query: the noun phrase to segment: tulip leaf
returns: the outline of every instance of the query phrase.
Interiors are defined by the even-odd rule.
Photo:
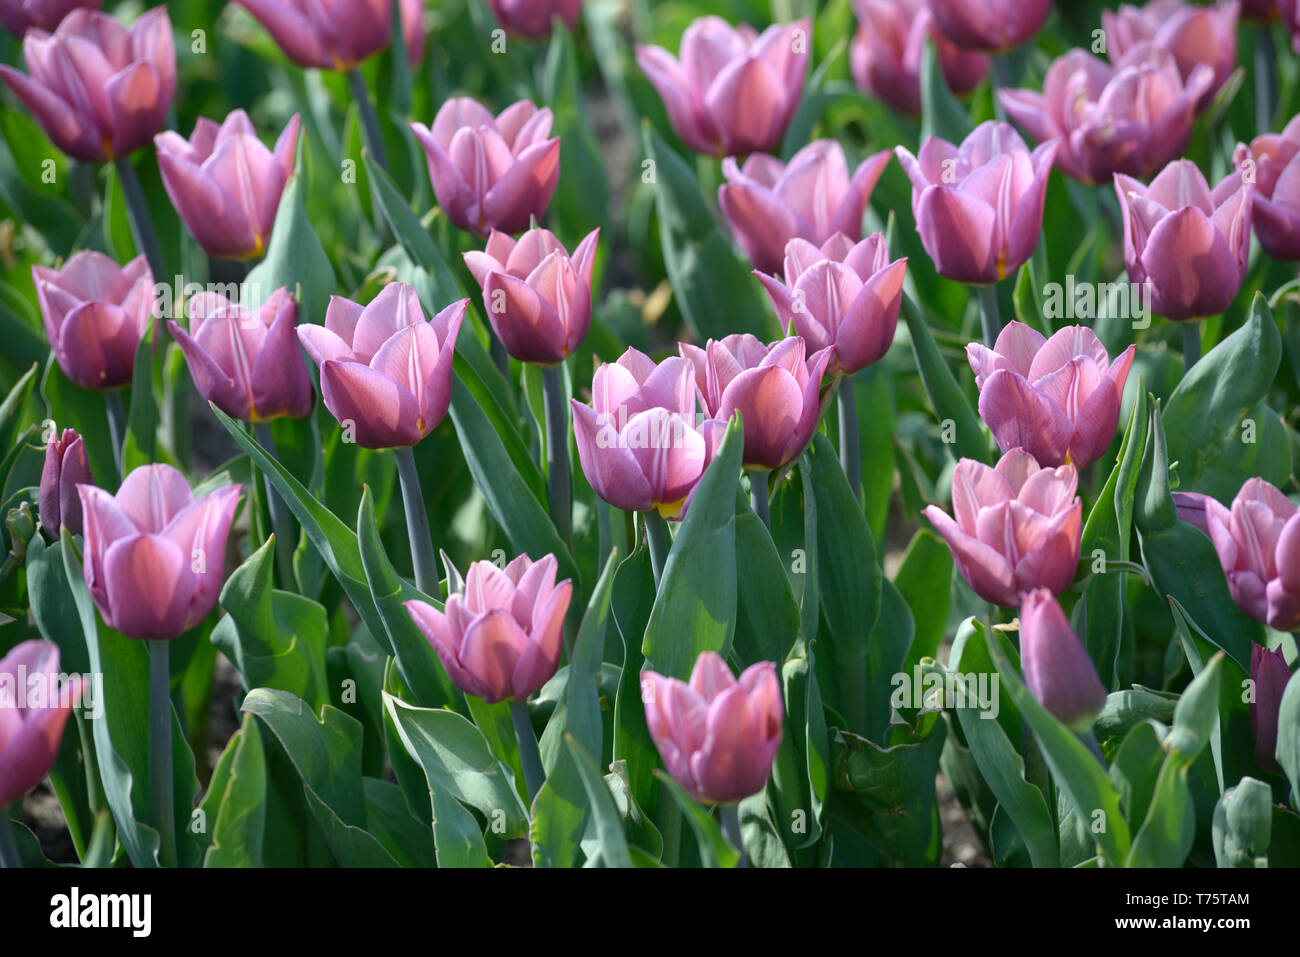
[[[737,660],[744,667],[760,661],[782,662],[799,633],[799,609],[781,558],[767,528],[753,511],[746,497],[737,490],[735,537],[737,592],[737,605],[734,643]],[[767,481],[766,475],[751,476],[751,481]]]
[[[333,269],[308,218],[304,204],[305,185],[302,172],[295,172],[289,179],[283,191],[265,257],[247,274],[241,293],[241,303],[251,310],[258,310],[278,288],[286,287],[298,300],[300,321],[324,316],[329,299],[337,287]],[[304,139],[299,140],[298,153],[305,153]]]
[[[1300,811],[1300,670],[1289,679],[1280,702],[1275,756],[1291,787],[1291,802]]]
[[[607,220],[608,198],[604,161],[584,103],[573,36],[563,21],[553,23],[551,38],[542,69],[541,88],[544,100],[553,112],[554,124],[550,135],[561,138],[559,183],[549,208],[569,244],[577,242],[591,225]]]
[[[263,746],[255,718],[246,713],[240,730],[232,736],[213,771],[206,796],[200,807],[208,823],[211,837],[202,861],[205,867],[262,867],[262,847],[265,830],[267,776]]]
[[[1266,783],[1251,777],[1243,777],[1237,785],[1227,789],[1220,798],[1214,810],[1212,829],[1212,838],[1216,862],[1220,868],[1268,866],[1268,851],[1272,835],[1273,813],[1271,790]]]
[[[604,778],[600,773],[591,755],[572,734],[565,733],[564,740],[567,750],[581,780],[595,825],[601,864],[606,867],[617,868],[629,868],[633,866],[620,814]]]
[[[922,142],[932,135],[959,145],[974,128],[966,111],[955,99],[942,72],[940,59],[933,37],[927,36],[923,45],[920,73],[922,112],[920,138]]]
[[[648,547],[643,541],[617,568],[611,592],[611,612],[621,638],[624,653],[615,703],[613,730],[613,758],[624,761],[627,770],[629,786],[637,803],[651,813],[656,809],[657,785],[651,773],[658,761],[657,751],[647,729],[641,686],[641,673],[646,666],[642,651],[642,641],[656,594]]]
[[[735,868],[740,861],[740,851],[728,842],[715,818],[691,798],[672,777],[657,768],[654,773],[662,788],[666,789],[681,810],[695,837],[700,853],[702,865],[707,868]]]
[[[35,383],[39,364],[34,362],[18,380],[0,404],[0,449],[12,448],[12,440],[21,423],[15,418],[30,396]]]
[[[905,296],[902,313],[908,329],[913,351],[922,383],[941,426],[952,429],[954,451],[957,457],[969,458],[982,462],[988,461],[988,443],[985,430],[951,370],[944,361],[923,316],[918,307],[910,297]]]
[[[910,672],[911,667],[925,657],[935,656],[943,639],[950,609],[953,562],[951,551],[940,537],[921,527],[914,535],[906,550],[894,579],[894,584],[911,610],[915,633],[902,670]]]
[[[817,514],[808,456],[806,451],[800,458],[798,468],[800,482],[787,481],[779,483],[770,503],[771,534],[799,607],[799,628],[803,635],[816,635],[820,619],[817,561]]]
[[[153,387],[153,377],[152,373],[157,331],[155,319],[150,317],[147,328],[136,349],[130,402],[122,451],[123,475],[128,474],[137,467],[150,464],[155,460],[158,414]]]
[[[66,428],[75,428],[83,439],[91,472],[99,485],[111,490],[118,475],[116,461],[108,429],[105,402],[101,394],[75,386],[66,376],[52,354],[41,382],[41,393],[45,398],[49,417],[59,432]]]
[[[799,803],[798,810],[807,809],[808,827],[802,845],[809,848],[821,835],[830,788],[830,747],[825,711],[816,675],[812,650],[808,641],[801,635],[782,665],[781,673],[784,703],[786,711],[786,732],[802,764],[808,804]],[[792,824],[793,820],[787,815],[784,819]]]

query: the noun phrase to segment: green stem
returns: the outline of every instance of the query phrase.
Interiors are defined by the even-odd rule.
[[[348,82],[353,98],[357,103],[360,114],[364,144],[385,172],[389,171],[388,157],[383,139],[378,117],[365,82],[358,69],[347,70]]]
[[[599,562],[605,562],[613,546],[613,534],[611,516],[611,506],[597,496],[596,503],[598,535]]]
[[[546,779],[541,760],[537,742],[526,703],[516,698],[511,698],[508,702],[524,773],[530,808]]]
[[[751,504],[754,512],[761,520],[765,526],[770,527],[768,478],[770,474],[765,470],[750,470],[749,474],[751,493]]]
[[[840,455],[842,467],[855,498],[860,502],[862,498],[860,436],[854,390],[854,384],[851,376],[845,376],[840,379],[837,400],[839,420]]]
[[[676,867],[679,862],[684,813],[676,801],[661,787],[659,793],[658,805],[655,824],[662,836],[663,846],[661,861],[666,867]]]
[[[993,77],[991,94],[996,117],[999,122],[1007,122],[1007,117],[998,92],[1001,88],[1010,88],[1015,84],[1011,77],[1010,64],[1006,55],[998,55],[993,57]]]
[[[719,809],[724,835],[728,841],[740,852],[739,867],[748,867],[748,862],[744,847],[738,812],[738,804],[733,804],[722,805]]]
[[[1089,751],[1098,761],[1103,769],[1109,770],[1107,763],[1102,752],[1095,734],[1091,729],[1084,734],[1078,736],[1087,747]]]
[[[96,751],[92,729],[79,707],[73,713],[81,743],[89,807],[92,813],[97,813],[107,805],[98,773]]]
[[[149,718],[150,786],[152,823],[160,836],[160,864],[165,867],[175,867],[177,863],[174,809],[174,793],[172,743],[172,708],[170,694],[169,642],[165,640],[149,641],[150,651],[150,705]]]
[[[118,474],[120,480],[125,480],[123,469],[123,447],[126,431],[126,414],[123,404],[120,390],[114,389],[105,392],[105,397],[110,441]],[[147,383],[139,387],[149,387]]]
[[[1193,320],[1182,323],[1183,351],[1185,373],[1191,370],[1201,357],[1201,332],[1199,320]]]
[[[984,344],[988,349],[993,349],[1002,327],[998,302],[997,283],[991,283],[977,287],[979,297]]]
[[[14,837],[9,815],[9,807],[2,807],[0,811],[0,868],[18,868],[23,866]],[[19,808],[19,803],[13,806]]]
[[[138,176],[128,156],[115,158],[114,163],[127,205],[128,217],[137,249],[144,253],[155,281],[162,282],[167,278],[158,238],[154,229]]]
[[[568,420],[561,376],[562,367],[558,365],[542,368],[544,411],[546,422],[546,449],[549,511],[561,538],[567,545],[571,545],[570,469],[568,450]]]
[[[416,586],[427,595],[435,596],[439,594],[439,576],[423,494],[412,449],[406,446],[395,450],[413,563]]]
[[[263,479],[273,532],[276,538],[276,556],[281,588],[287,590],[296,590],[296,583],[293,567],[293,539],[292,527],[286,506],[273,486],[268,475],[264,474]],[[270,455],[277,458],[273,433],[270,424],[266,422],[260,422],[255,425],[257,440]]]
[[[649,548],[655,584],[657,589],[661,581],[669,550],[666,524],[662,516],[655,509],[643,513],[647,541]]]

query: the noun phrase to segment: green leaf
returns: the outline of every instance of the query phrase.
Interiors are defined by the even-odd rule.
[[[951,552],[944,541],[931,531],[923,528],[917,530],[906,550],[893,582],[911,610],[915,633],[902,670],[907,672],[924,657],[934,657],[944,637],[950,606],[953,563]]]
[[[49,416],[58,429],[75,428],[84,440],[90,468],[98,483],[106,487],[112,487],[117,477],[117,464],[107,426],[107,418],[104,398],[98,393],[80,388],[69,381],[52,355],[48,362],[41,385],[41,394],[45,397]]]
[[[145,332],[138,345],[135,356],[130,405],[127,417],[127,428],[122,447],[123,475],[128,474],[139,466],[150,464],[155,460],[158,416],[153,387],[153,360],[155,352],[156,319],[150,318]]]
[[[425,270],[434,280],[438,301],[448,302],[464,297],[464,291],[432,238],[395,185],[392,179],[369,153],[364,153],[363,160],[379,201],[381,211],[397,239],[414,264]]]
[[[956,100],[949,88],[944,76],[933,38],[927,37],[924,44],[920,71],[922,110],[920,140],[924,140],[933,135],[954,144],[960,144],[973,129],[968,113]]]
[[[323,317],[330,297],[337,289],[332,267],[308,218],[304,203],[305,184],[301,173],[297,172],[289,178],[283,191],[265,257],[249,273],[244,282],[240,301],[255,311],[279,288],[285,287],[298,298],[300,318]],[[299,156],[306,152],[304,131],[298,147]]]
[[[740,862],[740,852],[727,841],[714,817],[693,801],[673,779],[662,771],[656,769],[654,773],[662,788],[666,788],[680,808],[695,837],[700,850],[702,865],[707,868],[733,868]]]
[[[988,462],[988,443],[984,428],[951,370],[944,361],[919,308],[909,297],[905,297],[903,313],[921,380],[938,420],[941,424],[951,422],[954,439],[954,453],[958,457]]]
[[[39,363],[34,363],[12,388],[0,405],[0,449],[11,448],[13,436],[22,423],[16,421],[16,416],[29,397],[35,384]]]
[[[568,752],[576,767],[586,793],[596,829],[601,863],[606,867],[629,868],[633,866],[620,814],[604,778],[597,768],[590,754],[572,734],[565,733],[564,739]]]
[[[737,660],[744,667],[760,661],[782,662],[795,640],[799,630],[799,609],[782,561],[768,529],[752,510],[746,497],[738,491],[736,499],[735,550],[736,557],[737,607],[734,643]],[[750,477],[752,481],[766,481],[766,475]]]
[[[1274,755],[1290,783],[1292,805],[1300,811],[1300,670],[1289,679],[1279,706],[1277,742]]]
[[[1167,530],[1173,526],[1177,520],[1176,508],[1172,497],[1169,473],[1170,465],[1166,433],[1162,423],[1161,405],[1153,400],[1151,406],[1151,421],[1137,486],[1138,496],[1135,520],[1140,532],[1151,533]]]
[[[260,735],[253,715],[245,715],[241,729],[232,736],[214,769],[207,794],[201,806],[211,831],[211,841],[204,856],[204,867],[262,867],[262,844],[264,835],[267,786],[265,759]]]

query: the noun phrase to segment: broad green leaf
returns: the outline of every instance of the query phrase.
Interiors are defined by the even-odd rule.
[[[955,457],[971,458],[984,463],[988,460],[988,443],[984,427],[942,356],[919,308],[909,297],[905,297],[902,313],[907,326],[920,377],[940,426],[950,423],[953,431]]]
[[[934,40],[927,37],[923,46],[920,74],[922,109],[921,141],[933,135],[959,145],[972,130],[973,126],[966,110],[956,101],[944,77]]]
[[[564,738],[567,749],[580,777],[594,821],[596,829],[601,863],[606,867],[633,867],[620,814],[607,785],[590,754],[572,734],[566,733]]]
[[[744,495],[738,491],[736,501],[735,545],[737,588],[737,607],[734,643],[736,656],[742,667],[761,661],[782,662],[795,640],[799,630],[799,609],[781,558],[767,528],[755,514]],[[766,481],[766,476],[754,476],[752,481]]]
[[[302,172],[296,172],[288,181],[283,191],[265,257],[248,273],[240,300],[251,309],[258,309],[278,288],[285,287],[297,297],[299,321],[322,321],[331,295],[337,290],[333,269],[308,218],[304,203],[305,185]],[[298,149],[299,158],[307,151],[301,138]]]
[[[906,550],[893,583],[910,608],[915,628],[915,633],[903,670],[907,672],[924,657],[934,657],[944,637],[951,599],[951,584],[953,565],[951,551],[943,540],[929,530],[923,528],[917,530]]]
[[[204,867],[262,867],[262,846],[264,835],[267,782],[264,754],[259,730],[252,714],[244,715],[242,727],[229,741],[214,770],[207,794],[201,806],[211,832],[211,841],[204,856]]]
[[[662,771],[656,769],[654,773],[662,788],[666,788],[681,810],[696,839],[700,852],[703,866],[707,868],[733,868],[739,863],[740,852],[727,841],[718,823],[711,814],[691,799],[676,781]]]
[[[1291,786],[1291,803],[1300,811],[1300,670],[1289,679],[1282,697],[1279,710],[1277,741],[1275,755]]]

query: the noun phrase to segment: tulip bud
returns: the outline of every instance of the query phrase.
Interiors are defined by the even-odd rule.
[[[48,444],[39,489],[38,503],[41,527],[52,542],[59,539],[61,526],[66,526],[73,536],[82,534],[82,508],[76,487],[79,483],[92,484],[93,480],[83,439],[72,429],[65,429],[61,436],[55,435]]]
[[[36,525],[29,502],[23,501],[17,506],[10,509],[5,519],[5,525],[10,539],[10,556],[15,564],[25,561],[27,547],[35,533]]]
[[[1080,733],[1087,731],[1106,704],[1107,692],[1099,679],[1094,665],[1078,636],[1068,622],[1054,595],[1048,589],[1035,589],[1024,596],[1019,614],[1021,662],[1025,683],[1037,701],[1060,721]]]
[[[1250,676],[1254,686],[1254,699],[1250,702],[1249,711],[1255,761],[1261,768],[1276,773],[1282,773],[1276,757],[1279,716],[1282,698],[1286,688],[1293,675],[1280,648],[1267,650],[1256,643],[1252,643]]]
[[[36,788],[55,764],[68,715],[79,703],[82,692],[82,681],[79,675],[65,682],[60,682],[59,647],[49,641],[29,640],[18,644],[0,659],[0,808],[4,808]],[[28,692],[34,681],[44,687],[43,702],[31,701]]]
[[[102,0],[0,0],[0,23],[17,38],[22,38],[28,29],[35,28],[48,32],[54,31],[63,19],[75,8],[99,9]]]
[[[996,53],[1005,53],[1030,39],[1042,26],[1051,10],[1051,0],[929,0],[929,6],[939,31],[959,47]]]
[[[332,0],[324,10],[313,0],[236,0],[265,28],[289,59],[302,67],[345,71],[351,69],[388,46],[390,37],[391,0]],[[400,15],[409,61],[415,63],[422,58],[424,45],[423,0],[401,0]]]
[[[1205,498],[1206,521],[1233,599],[1248,615],[1280,631],[1300,630],[1300,512],[1277,488],[1262,478],[1252,478],[1243,485],[1229,510],[1212,498]]]

